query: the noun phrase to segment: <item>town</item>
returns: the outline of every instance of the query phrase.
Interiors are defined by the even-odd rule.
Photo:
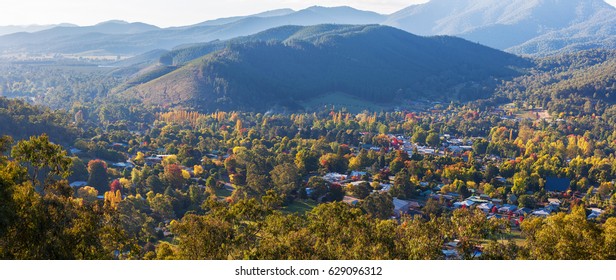
[[[521,223],[528,218],[545,218],[558,213],[570,213],[573,207],[583,206],[587,220],[601,223],[614,215],[614,174],[613,155],[602,159],[600,166],[581,159],[581,154],[593,155],[592,144],[585,136],[568,135],[549,143],[537,135],[540,128],[570,125],[569,121],[560,118],[552,121],[542,108],[525,111],[511,106],[483,110],[433,103],[428,109],[418,113],[404,112],[373,114],[365,112],[357,114],[333,110],[315,114],[280,115],[244,114],[219,112],[209,115],[178,111],[159,114],[155,123],[144,131],[133,130],[119,138],[112,129],[88,141],[78,140],[70,150],[82,171],[72,176],[71,184],[78,196],[116,207],[122,201],[144,200],[143,212],[151,216],[157,225],[151,234],[161,238],[159,242],[174,242],[173,221],[191,213],[201,213],[210,198],[229,204],[251,197],[261,200],[273,189],[280,199],[274,208],[286,213],[304,215],[321,203],[341,201],[376,218],[387,219],[400,223],[407,218],[420,218],[426,220],[458,210],[480,210],[486,219],[507,220],[507,239],[524,243]],[[442,257],[449,259],[463,258],[458,249],[460,241],[454,238],[442,243]],[[471,258],[481,257],[484,242],[474,242]],[[476,125],[475,131],[463,131],[464,122],[483,122],[486,126]],[[551,149],[547,155],[540,154],[544,147]],[[96,165],[104,171],[96,173]]]

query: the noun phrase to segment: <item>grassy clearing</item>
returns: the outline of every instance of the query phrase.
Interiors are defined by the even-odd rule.
[[[551,117],[549,113],[545,110],[525,110],[527,111],[522,111],[518,114],[516,116],[517,118],[526,119],[537,120],[546,119],[550,119]]]
[[[216,189],[215,192],[217,197],[221,199],[223,199],[231,196],[233,192],[225,188],[220,188],[222,189]]]
[[[517,245],[520,246],[524,246],[526,241],[522,234],[522,232],[518,229],[512,229],[511,232],[502,236],[502,240],[498,239],[499,243],[505,244],[508,242],[513,242]],[[480,244],[485,246],[486,245],[491,241],[487,239],[481,239],[483,240],[478,240]]]
[[[287,213],[291,213],[304,214],[307,212],[311,211],[313,208],[317,206],[317,202],[310,200],[297,200],[283,209],[283,212]]]
[[[335,92],[333,93],[325,94],[309,100],[302,102],[302,104],[308,109],[322,108],[326,106],[330,107],[334,105],[336,109],[340,109],[345,108],[350,112],[355,113],[359,113],[365,110],[372,111],[382,111],[390,107],[392,107],[387,104],[376,104],[373,102],[366,101],[345,93],[339,92]]]
[[[519,230],[512,229],[512,230],[508,237],[512,241],[516,244],[516,245],[521,246],[525,245],[525,239],[522,235],[522,232]]]
[[[515,107],[517,106],[513,103],[502,105],[501,108],[510,114],[514,115],[515,117],[519,119],[542,120],[551,119],[552,117],[547,110],[539,109],[520,109]]]

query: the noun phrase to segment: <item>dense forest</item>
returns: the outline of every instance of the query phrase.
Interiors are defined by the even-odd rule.
[[[530,66],[529,62],[521,58],[454,37],[420,37],[393,28],[380,26],[353,26],[325,25],[309,27],[280,27],[252,36],[224,42],[217,42],[173,51],[160,59],[165,63],[174,66],[158,67],[144,74],[133,86],[118,94],[137,98],[150,105],[181,106],[201,111],[234,110],[266,111],[277,106],[293,111],[303,110],[308,100],[334,93],[344,93],[368,103],[395,104],[398,99],[459,100],[485,98],[490,96],[497,84],[496,79],[506,79],[520,74],[520,69]],[[180,67],[176,65],[180,60],[206,54]],[[222,44],[224,49],[216,51]],[[171,72],[172,67],[180,68]]]
[[[538,107],[561,106],[554,111],[577,115],[579,111],[574,104],[584,101],[589,101],[591,105],[585,105],[584,112],[588,113],[594,110],[592,103],[601,102],[615,103],[616,99],[614,95],[616,88],[616,52],[609,50],[591,50],[540,59],[537,60],[537,65],[529,75],[519,77],[505,84],[501,89],[506,98],[521,100]],[[578,100],[573,104],[564,104],[557,102],[548,103],[555,100]],[[571,108],[563,107],[562,106],[571,106]]]
[[[7,99],[0,96],[0,130],[2,134],[11,136],[17,139],[24,139],[36,134],[45,133],[59,143],[72,144],[79,134],[78,128],[73,125],[73,119],[64,111],[54,111],[45,107],[32,105],[19,100]]]

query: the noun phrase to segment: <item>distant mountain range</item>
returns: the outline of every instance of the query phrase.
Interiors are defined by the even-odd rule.
[[[445,36],[431,37],[421,37],[390,27],[375,25],[318,25],[309,27],[287,26],[272,29],[252,36],[230,41],[222,49],[212,48],[209,53],[201,46],[188,48],[188,52],[195,48],[205,55],[186,64],[174,66],[161,66],[136,78],[133,83],[116,90],[118,95],[142,100],[145,104],[176,107],[186,107],[203,111],[224,110],[254,110],[263,111],[273,107],[285,107],[294,110],[301,109],[318,98],[335,96],[365,102],[385,104],[407,99],[455,100],[460,99],[467,100],[490,96],[498,80],[519,75],[517,70],[531,65],[528,61],[512,55],[458,38]]]
[[[31,33],[45,30],[50,29],[56,27],[77,27],[77,25],[65,23],[66,24],[48,25],[26,25],[22,26],[18,25],[4,26],[0,26],[0,36],[16,33],[22,32],[26,32]]]
[[[616,48],[616,9],[602,0],[512,0],[508,1],[494,0],[433,0],[425,4],[413,5],[390,15],[385,15],[343,7],[326,8],[317,6],[298,11],[287,9],[276,10],[248,16],[240,16],[207,21],[189,26],[162,28],[142,23],[130,23],[119,21],[111,21],[88,27],[66,26],[53,26],[24,28],[0,27],[0,34],[16,31],[22,32],[0,36],[0,53],[9,54],[21,53],[42,54],[82,54],[131,56],[159,49],[171,49],[179,45],[230,39],[250,35],[273,28],[288,25],[308,26],[322,24],[379,24],[392,26],[419,35],[448,35],[461,37],[465,39],[516,54],[543,55],[594,48]]]
[[[433,0],[424,4],[411,6],[389,16],[384,23],[420,35],[450,35],[457,36],[492,47],[518,54],[547,55],[565,51],[580,50],[592,48],[616,48],[616,9],[602,0],[510,0],[506,1],[496,0]]]
[[[170,49],[178,45],[228,39],[254,34],[272,28],[287,25],[311,25],[327,23],[334,24],[372,24],[384,21],[386,17],[377,13],[357,10],[349,7],[336,7],[332,8],[316,7],[311,7],[300,11],[280,10],[251,16],[223,19],[205,22],[191,26],[162,29],[141,23],[130,23],[114,21],[108,22],[94,26],[66,28],[58,27],[34,33],[17,33],[0,37],[0,52],[11,53],[94,53],[104,55],[135,55],[157,49]],[[120,33],[121,29],[127,32]]]

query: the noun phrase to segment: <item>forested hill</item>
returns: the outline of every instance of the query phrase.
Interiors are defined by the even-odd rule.
[[[596,112],[593,106],[597,101],[612,103],[616,103],[616,51],[608,50],[589,50],[549,57],[536,60],[536,66],[530,74],[515,78],[513,81],[505,83],[499,90],[497,94],[503,93],[508,99],[521,101],[543,107],[555,112],[566,112],[573,115]]]
[[[52,141],[62,144],[72,144],[74,140],[79,134],[78,130],[72,124],[72,120],[66,112],[60,111],[53,111],[45,107],[35,106],[31,105],[19,100],[14,100],[0,97],[0,134],[10,136],[16,139],[26,139],[31,136],[44,133],[48,135]]]
[[[509,54],[457,38],[444,36],[434,37],[421,37],[394,28],[376,25],[358,26],[323,25],[307,27],[279,27],[254,36],[260,40],[244,40],[240,42],[230,42],[225,48],[195,60],[172,72],[130,89],[122,94],[141,99],[147,104],[188,107],[205,111],[238,109],[264,111],[274,106],[282,106],[294,109],[301,109],[303,103],[313,98],[332,93],[343,93],[361,100],[371,102],[392,102],[401,98],[446,100],[480,98],[490,94],[498,79],[518,76],[518,69],[531,65],[528,61]]]

